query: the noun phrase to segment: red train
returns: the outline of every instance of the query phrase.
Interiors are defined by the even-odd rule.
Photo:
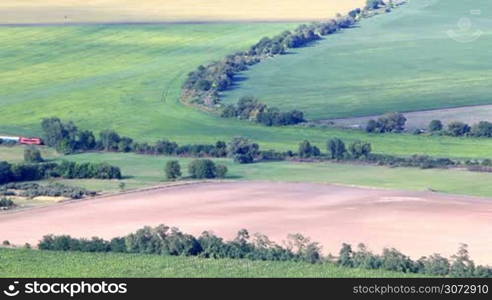
[[[42,139],[40,138],[32,138],[20,137],[19,139],[19,143],[29,145],[42,145],[43,143]]]
[[[28,145],[43,145],[43,142],[41,138],[34,137],[32,138],[23,137],[13,136],[0,136],[0,140]]]

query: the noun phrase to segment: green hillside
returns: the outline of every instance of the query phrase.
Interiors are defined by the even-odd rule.
[[[269,262],[242,260],[220,259],[206,259],[194,257],[184,257],[149,255],[104,253],[54,252],[30,250],[19,250],[0,248],[0,277],[14,278],[39,277],[110,277],[114,278],[123,277],[172,277],[183,278],[225,277],[229,278],[240,277],[301,277],[306,278],[310,277],[319,278],[350,277],[418,277],[414,274],[408,274],[377,270],[366,270],[343,268],[328,264],[316,264],[285,262]]]
[[[324,119],[371,115],[395,111],[403,112],[492,103],[492,88],[489,83],[492,79],[492,63],[490,49],[492,45],[492,2],[485,0],[446,1],[442,0],[413,0],[391,13],[363,20],[358,28],[347,30],[340,34],[333,35],[310,47],[297,50],[294,55],[281,56],[254,67],[243,75],[247,80],[240,83],[239,88],[227,93],[227,102],[232,103],[243,95],[255,95],[265,103],[286,109],[299,109],[306,112],[309,119]]]
[[[372,142],[375,152],[399,155],[426,154],[436,156],[463,158],[483,158],[492,157],[492,140],[439,137],[424,137],[401,135],[367,135],[361,132],[306,127],[270,128],[242,121],[222,119],[183,105],[179,101],[182,83],[188,73],[198,66],[240,49],[245,49],[264,35],[273,35],[298,25],[293,23],[241,24],[230,24],[132,25],[121,25],[0,27],[0,40],[4,46],[0,48],[0,56],[7,59],[0,60],[0,134],[27,135],[40,135],[40,120],[44,117],[57,116],[67,120],[74,120],[79,127],[96,131],[111,128],[138,141],[154,141],[165,137],[180,143],[213,143],[219,139],[226,140],[238,135],[248,136],[258,142],[265,148],[273,148],[281,150],[296,149],[300,140],[307,139],[323,146],[328,138],[341,136],[348,140],[363,139]],[[288,55],[277,59],[295,59],[303,55]],[[339,37],[355,33],[357,29],[334,36]],[[374,19],[395,18],[391,13]],[[402,12],[403,8],[394,14]]]

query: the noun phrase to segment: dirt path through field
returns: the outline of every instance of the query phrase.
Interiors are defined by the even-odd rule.
[[[78,237],[88,237],[97,236],[109,238],[126,234],[146,225],[166,224],[176,226],[189,233],[199,234],[204,230],[209,230],[231,239],[239,229],[246,228],[253,232],[261,232],[280,242],[290,233],[302,233],[322,243],[326,252],[337,252],[342,242],[357,243],[364,242],[377,252],[384,247],[392,246],[414,257],[438,252],[447,256],[453,254],[461,242],[469,244],[472,256],[477,262],[492,264],[492,199],[435,194],[428,192],[412,192],[303,183],[239,182],[225,183],[208,183],[106,197],[98,199],[67,203],[44,208],[0,214],[0,240],[7,240],[19,245],[28,242],[34,245],[45,233],[68,234]]]

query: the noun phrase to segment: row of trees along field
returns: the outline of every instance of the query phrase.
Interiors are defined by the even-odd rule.
[[[98,179],[121,179],[122,177],[121,171],[119,167],[113,166],[106,163],[79,163],[64,161],[60,163],[53,162],[31,163],[22,163],[12,164],[4,161],[0,161],[0,184],[10,183],[11,182],[32,181],[51,178],[82,179],[87,179],[91,178]]]
[[[457,121],[449,122],[446,127],[441,120],[432,120],[429,124],[426,129],[417,129],[415,133],[420,134],[426,132],[426,131],[434,135],[443,135],[457,137],[469,136],[474,137],[485,137],[489,138],[492,137],[492,122],[485,121],[481,121],[471,126],[463,122]],[[366,126],[366,132],[371,133],[399,133],[404,132],[407,119],[402,113],[388,113],[376,119],[369,120]]]
[[[347,144],[340,139],[334,138],[327,141],[326,148],[326,153],[308,141],[301,142],[297,151],[290,150],[282,152],[271,150],[261,150],[259,145],[244,137],[236,137],[227,143],[223,141],[219,141],[214,144],[201,144],[179,145],[175,142],[164,139],[152,144],[135,142],[131,138],[121,136],[113,130],[102,131],[97,140],[91,131],[79,131],[73,122],[64,123],[57,118],[43,119],[43,130],[46,141],[60,151],[65,150],[64,145],[74,145],[71,151],[78,152],[88,151],[133,152],[139,154],[207,158],[232,158],[235,162],[243,164],[265,161],[296,160],[300,159],[304,160],[319,161],[331,160],[342,161],[356,161],[378,165],[398,167],[445,168],[460,166],[467,166],[472,171],[492,171],[492,165],[489,160],[477,161],[456,161],[446,158],[435,158],[424,155],[415,155],[408,157],[402,157],[372,153],[373,148],[371,144],[363,141],[356,140]],[[383,132],[399,132],[404,130],[406,119],[402,114],[392,113],[377,119],[378,128],[384,128]],[[39,162],[41,158],[35,150],[29,150],[24,154],[27,162]],[[73,172],[63,176],[77,178],[79,173],[85,173],[75,168]],[[481,122],[479,128],[486,128],[485,123]]]
[[[340,266],[355,268],[378,269],[401,272],[454,277],[492,277],[492,268],[485,266],[476,266],[469,256],[466,244],[462,245],[456,254],[449,259],[436,254],[414,260],[394,248],[384,249],[381,255],[372,253],[362,244],[358,245],[358,250],[354,251],[350,245],[344,243],[337,258],[323,256],[319,243],[312,241],[308,238],[299,234],[288,235],[286,242],[282,245],[277,244],[264,235],[258,234],[251,236],[247,230],[241,229],[233,240],[226,241],[210,232],[205,231],[198,237],[184,233],[176,228],[161,225],[154,228],[145,227],[124,237],[118,237],[108,241],[95,237],[90,240],[73,238],[67,235],[57,236],[49,235],[42,238],[37,247],[42,250],[66,251],[138,253],[181,256],[198,256],[208,258],[219,258],[242,259],[274,261],[306,261],[312,263],[334,263]]]
[[[205,66],[202,65],[188,75],[183,87],[182,97],[184,101],[211,107],[220,103],[220,93],[232,87],[237,74],[266,59],[279,55],[287,54],[289,49],[300,48],[319,40],[323,37],[353,26],[359,18],[372,16],[383,8],[383,12],[390,12],[392,8],[396,6],[393,1],[367,0],[366,6],[362,9],[357,8],[351,11],[345,16],[339,15],[335,18],[327,21],[301,25],[292,31],[286,31],[272,38],[265,37],[246,51],[242,51],[229,55],[220,61],[217,61]],[[228,105],[222,111],[221,116],[230,118],[235,117],[260,123],[269,126],[294,125],[305,121],[303,112],[296,110],[285,112],[275,107],[269,107],[247,96],[246,100],[240,99],[238,105]],[[244,107],[245,101],[249,101],[248,107]]]
[[[290,151],[280,152],[272,150],[261,150],[259,145],[244,137],[236,137],[227,143],[223,141],[219,141],[212,145],[193,144],[180,146],[175,142],[167,140],[161,140],[152,145],[147,143],[138,143],[127,137],[123,137],[111,130],[106,130],[100,133],[100,137],[97,141],[91,131],[79,131],[72,122],[64,123],[56,118],[43,120],[43,128],[47,141],[57,149],[60,149],[60,145],[75,145],[74,151],[84,151],[85,149],[118,152],[133,152],[138,154],[161,155],[192,157],[208,157],[221,158],[228,157],[239,163],[244,164],[262,161],[307,159],[314,160],[361,161],[372,164],[393,166],[431,168],[445,168],[461,164],[446,158],[433,158],[428,156],[416,155],[409,157],[399,157],[390,155],[372,154],[372,144],[362,141],[352,141],[347,145],[340,139],[336,138],[328,140],[326,148],[327,153],[323,153],[319,148],[306,141],[302,141],[297,151]],[[392,114],[387,118],[391,121],[385,121],[384,126],[388,128],[392,126],[404,126],[399,120],[407,120],[400,114]],[[83,136],[92,138],[86,139],[78,139],[78,132],[83,132]],[[37,160],[36,155],[32,153],[26,156],[33,156],[32,160]],[[68,128],[76,134],[66,134]],[[82,141],[95,141],[86,144]]]

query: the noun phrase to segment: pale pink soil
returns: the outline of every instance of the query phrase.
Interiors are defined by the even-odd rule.
[[[492,199],[436,194],[428,192],[412,192],[301,183],[250,182],[246,183],[211,183],[154,190],[63,204],[42,208],[0,214],[0,240],[6,240],[19,245],[29,242],[34,245],[44,234],[69,234],[76,237],[89,237],[96,236],[107,238],[124,235],[146,225],[166,224],[179,227],[183,231],[198,235],[205,229],[231,239],[239,229],[246,228],[252,232],[261,232],[281,243],[289,233],[302,233],[321,243],[325,251],[335,253],[343,242],[357,244],[362,241],[375,251],[379,251],[384,247],[394,247],[416,258],[436,252],[449,256],[455,252],[460,243],[469,243],[471,254],[475,261],[484,264],[492,264]]]

